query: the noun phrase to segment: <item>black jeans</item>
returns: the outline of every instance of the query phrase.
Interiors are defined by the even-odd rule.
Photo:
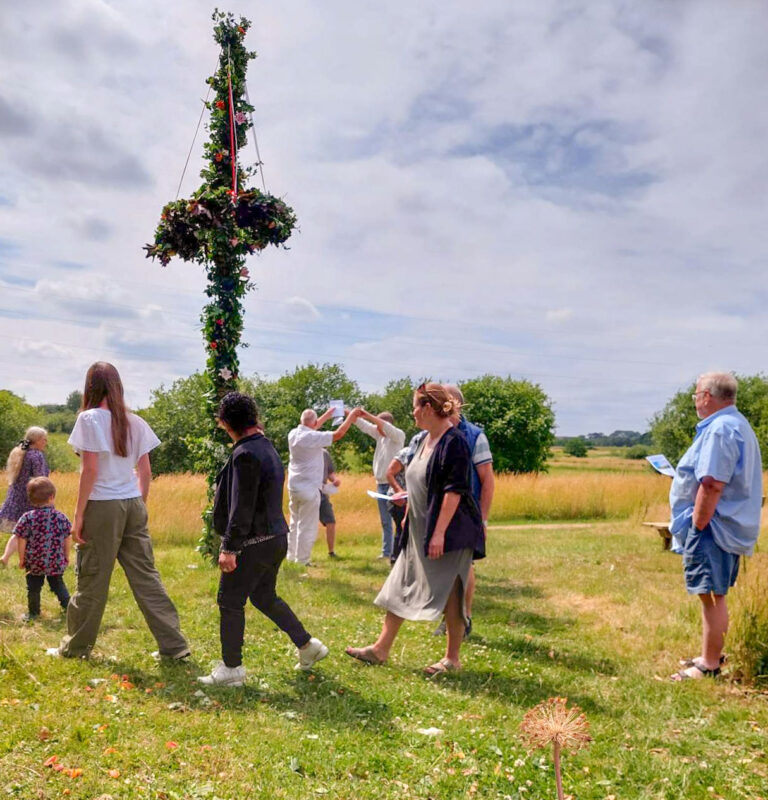
[[[30,616],[38,616],[40,612],[41,591],[47,577],[48,584],[51,591],[55,594],[61,605],[62,609],[66,610],[70,599],[70,595],[61,575],[43,576],[45,575],[34,575],[27,573],[26,577],[28,601],[28,611]]]
[[[245,547],[237,557],[236,569],[230,573],[222,573],[217,599],[220,611],[220,634],[222,650],[222,660],[227,667],[233,668],[241,665],[245,623],[244,608],[247,600],[286,633],[297,647],[302,647],[308,643],[311,637],[288,605],[276,593],[276,584],[279,568],[287,553],[287,537],[283,535],[263,542]]]

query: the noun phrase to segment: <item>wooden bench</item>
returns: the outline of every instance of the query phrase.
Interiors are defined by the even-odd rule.
[[[662,550],[670,550],[672,535],[669,529],[669,522],[643,522],[642,524],[647,527],[651,527],[657,530],[658,534],[662,539]]]

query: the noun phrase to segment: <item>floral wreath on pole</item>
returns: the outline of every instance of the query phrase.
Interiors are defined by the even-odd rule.
[[[207,163],[200,174],[204,182],[189,199],[177,199],[164,207],[152,244],[145,245],[146,255],[166,266],[173,257],[203,264],[208,281],[205,292],[209,299],[201,315],[202,329],[207,353],[206,370],[209,386],[206,396],[207,416],[210,422],[209,436],[205,441],[194,443],[199,467],[207,474],[209,503],[203,515],[204,529],[198,550],[214,560],[218,553],[218,540],[212,528],[212,501],[216,475],[227,455],[228,438],[216,425],[215,415],[222,396],[238,387],[239,365],[237,349],[240,345],[243,326],[243,297],[253,286],[245,259],[270,245],[283,246],[296,226],[296,214],[283,200],[245,184],[261,164],[245,169],[238,165],[237,152],[246,144],[253,108],[248,101],[245,79],[248,62],[257,55],[245,48],[244,40],[251,21],[217,10],[213,13],[215,40],[220,46],[218,69],[207,81],[214,98],[205,100],[205,107],[210,111],[209,138],[204,148]]]

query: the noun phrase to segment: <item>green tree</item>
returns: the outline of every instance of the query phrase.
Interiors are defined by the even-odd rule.
[[[11,450],[19,441],[28,427],[42,424],[40,413],[32,406],[26,403],[22,398],[7,390],[0,390],[0,466],[4,467],[7,457]]]
[[[529,472],[544,471],[554,437],[555,416],[549,398],[539,386],[526,380],[515,380],[492,375],[486,375],[460,384],[467,406],[466,415],[470,420],[483,426],[491,447],[494,459],[494,468],[501,472]]]
[[[161,445],[151,452],[152,469],[155,474],[197,471],[201,467],[196,463],[201,441],[207,438],[209,423],[207,418],[206,395],[208,384],[205,376],[200,373],[195,373],[189,377],[176,380],[167,390],[163,384],[151,392],[151,405],[138,412],[151,426],[161,441]]]
[[[82,392],[75,390],[70,393],[67,398],[65,404],[68,409],[73,412],[78,412],[80,408],[82,401]]]
[[[669,400],[663,409],[655,414],[650,423],[654,447],[657,451],[666,455],[672,463],[676,464],[691,444],[698,421],[694,403],[691,396],[695,390],[695,381],[678,392]],[[768,467],[768,378],[761,374],[751,376],[736,376],[738,382],[737,407],[749,421],[755,432],[760,445],[764,469]]]
[[[576,457],[586,457],[589,449],[586,441],[583,436],[568,438],[563,445],[563,449],[566,454]]]
[[[243,379],[240,383],[241,390],[253,396],[259,408],[266,434],[272,441],[284,462],[288,461],[287,433],[299,424],[301,412],[306,408],[314,408],[319,414],[326,409],[332,399],[341,399],[350,407],[361,404],[362,394],[357,384],[347,376],[343,368],[337,364],[310,364],[271,380],[257,375],[250,379]],[[334,446],[333,455],[338,469],[360,469],[370,466],[372,454],[366,464],[363,455],[373,450],[371,439],[353,428],[341,443]]]

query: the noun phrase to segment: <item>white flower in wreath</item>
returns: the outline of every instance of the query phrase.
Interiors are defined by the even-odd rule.
[[[233,372],[227,367],[223,367],[219,370],[219,374],[222,379],[226,381],[230,380],[233,376]]]

